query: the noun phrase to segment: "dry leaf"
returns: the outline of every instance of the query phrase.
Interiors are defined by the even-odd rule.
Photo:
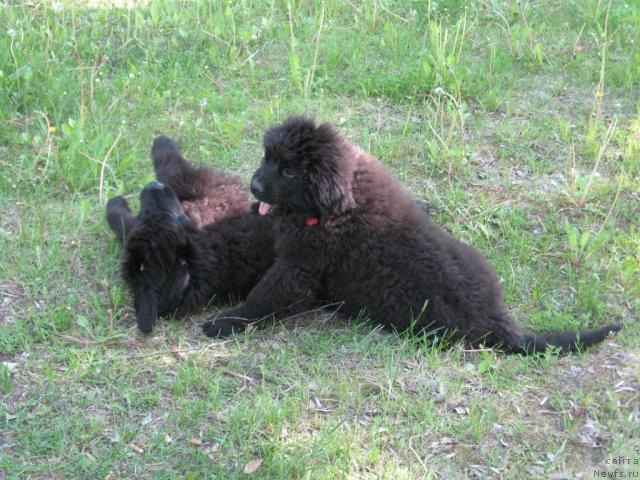
[[[203,445],[203,442],[200,440],[196,438],[191,438],[190,440],[190,444],[194,445],[199,447]]]
[[[261,465],[263,461],[262,457],[259,459],[255,459],[250,461],[245,465],[244,470],[243,470],[245,474],[250,474],[255,472]]]
[[[179,350],[173,350],[173,352],[179,359],[184,360],[188,357],[188,354],[186,352]]]
[[[136,454],[140,454],[144,453],[144,448],[133,443],[132,442],[129,446],[133,452],[134,451]]]
[[[461,406],[456,406],[455,408],[454,406],[454,411],[459,415],[468,415],[468,412],[466,408]]]

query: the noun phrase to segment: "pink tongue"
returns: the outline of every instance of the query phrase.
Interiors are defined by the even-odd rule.
[[[259,207],[259,214],[262,215],[267,215],[271,210],[271,205],[265,202],[260,202]]]

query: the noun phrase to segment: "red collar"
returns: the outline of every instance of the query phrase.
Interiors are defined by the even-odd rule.
[[[318,225],[319,221],[317,217],[310,217],[306,219],[305,222],[308,226],[314,226]]]

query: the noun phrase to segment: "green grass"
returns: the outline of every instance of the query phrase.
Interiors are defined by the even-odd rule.
[[[574,477],[640,435],[638,405],[640,350],[640,12],[635,1],[343,1],[174,2],[156,0],[132,10],[109,6],[112,2],[1,3],[0,8],[0,462],[1,478],[407,478],[517,478]],[[389,334],[324,314],[311,315],[225,341],[209,341],[195,324],[213,310],[184,321],[163,321],[149,338],[137,333],[130,300],[117,272],[120,249],[103,220],[105,200],[116,194],[136,194],[153,176],[148,154],[152,138],[161,132],[179,139],[188,158],[249,177],[261,157],[261,137],[266,127],[301,111],[329,121],[383,161],[416,196],[429,199],[434,217],[454,234],[482,250],[499,271],[511,313],[527,328],[538,331],[587,327],[624,321],[623,333],[579,356],[523,358],[426,344],[415,338]],[[244,474],[245,464],[262,458],[256,473]]]

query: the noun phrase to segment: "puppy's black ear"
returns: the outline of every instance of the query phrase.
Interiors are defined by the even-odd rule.
[[[145,289],[135,293],[134,303],[136,312],[136,319],[138,328],[144,333],[150,333],[155,324],[157,316],[158,301],[156,293],[148,289]]]
[[[342,150],[342,142],[340,137],[333,127],[325,123],[317,127],[313,133],[313,140],[311,150],[314,160],[309,166],[308,177],[312,185],[311,192],[315,203],[322,215],[340,213],[355,206],[355,202],[352,195],[347,171],[348,160]]]
[[[132,229],[135,223],[135,219],[126,201],[123,197],[118,196],[110,199],[107,203],[106,208],[106,219],[108,224],[118,240],[122,244]]]
[[[325,170],[313,174],[309,174],[309,179],[312,185],[311,192],[315,204],[322,215],[325,216],[331,214],[340,213],[352,207],[354,202],[347,185],[343,185],[340,178],[333,172]]]

